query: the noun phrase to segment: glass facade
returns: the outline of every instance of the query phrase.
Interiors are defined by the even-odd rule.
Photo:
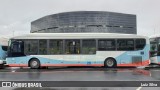
[[[112,12],[94,11],[78,11],[76,12],[68,12],[55,14],[43,17],[32,22],[31,23],[31,33],[81,33],[85,32],[108,33],[120,33],[133,34],[137,34],[136,17],[136,15],[128,14],[116,13]]]

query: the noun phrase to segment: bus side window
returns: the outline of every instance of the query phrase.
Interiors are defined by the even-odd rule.
[[[136,45],[135,46],[136,50],[142,50],[144,47],[146,42],[145,39],[136,39],[135,42],[136,40]]]
[[[82,53],[83,54],[95,54],[96,52],[96,41],[92,39],[90,40],[82,40],[82,51],[81,49]]]
[[[122,50],[128,51],[133,50],[134,50],[134,40],[132,39],[121,39],[117,40],[117,50],[123,51]]]
[[[108,40],[99,40],[98,43],[98,50],[102,51],[109,50],[115,50],[115,40],[113,39],[114,40],[110,39]]]
[[[127,43],[128,50],[134,50],[134,40],[128,40]]]
[[[27,55],[33,55],[31,54],[36,55],[38,54],[38,41],[36,40],[26,40],[24,41],[25,43],[24,53]]]
[[[47,40],[39,40],[39,53],[40,55],[44,55],[47,54]]]
[[[49,40],[49,51],[48,49],[49,54],[62,54],[63,52],[63,41],[61,40]]]
[[[68,54],[80,54],[80,40],[66,40],[65,43],[66,44],[65,47],[65,53]]]
[[[31,50],[31,46],[32,45],[28,44],[28,49],[29,53]]]

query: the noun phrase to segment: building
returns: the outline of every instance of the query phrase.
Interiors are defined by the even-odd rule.
[[[136,15],[128,14],[117,13],[113,12],[97,11],[77,11],[75,12],[67,12],[50,15],[43,17],[32,22],[31,23],[31,33],[83,33],[87,32],[100,33],[120,33],[133,34],[137,34],[136,17]]]

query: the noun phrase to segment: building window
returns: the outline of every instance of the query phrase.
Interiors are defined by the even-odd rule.
[[[82,54],[95,54],[96,52],[96,41],[94,40],[82,40]]]
[[[103,27],[103,25],[87,25],[87,27]]]

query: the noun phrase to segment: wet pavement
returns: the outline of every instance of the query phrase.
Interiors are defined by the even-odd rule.
[[[3,81],[160,81],[160,68],[111,68],[93,67],[58,67],[60,68],[55,67],[57,68],[39,69],[21,68],[10,68],[0,69],[0,80]],[[160,87],[119,87],[121,88],[115,87],[72,87],[74,88],[68,87],[70,88],[64,87],[58,87],[56,88],[41,88],[39,89],[46,90],[69,90],[98,90],[96,89],[105,90],[148,90],[152,89],[155,90],[160,90]],[[23,88],[16,88],[13,90],[27,90],[29,89]],[[32,88],[32,90],[39,90],[36,88]],[[6,88],[9,90],[14,89],[12,88]],[[2,88],[0,88],[0,89],[4,89]]]

